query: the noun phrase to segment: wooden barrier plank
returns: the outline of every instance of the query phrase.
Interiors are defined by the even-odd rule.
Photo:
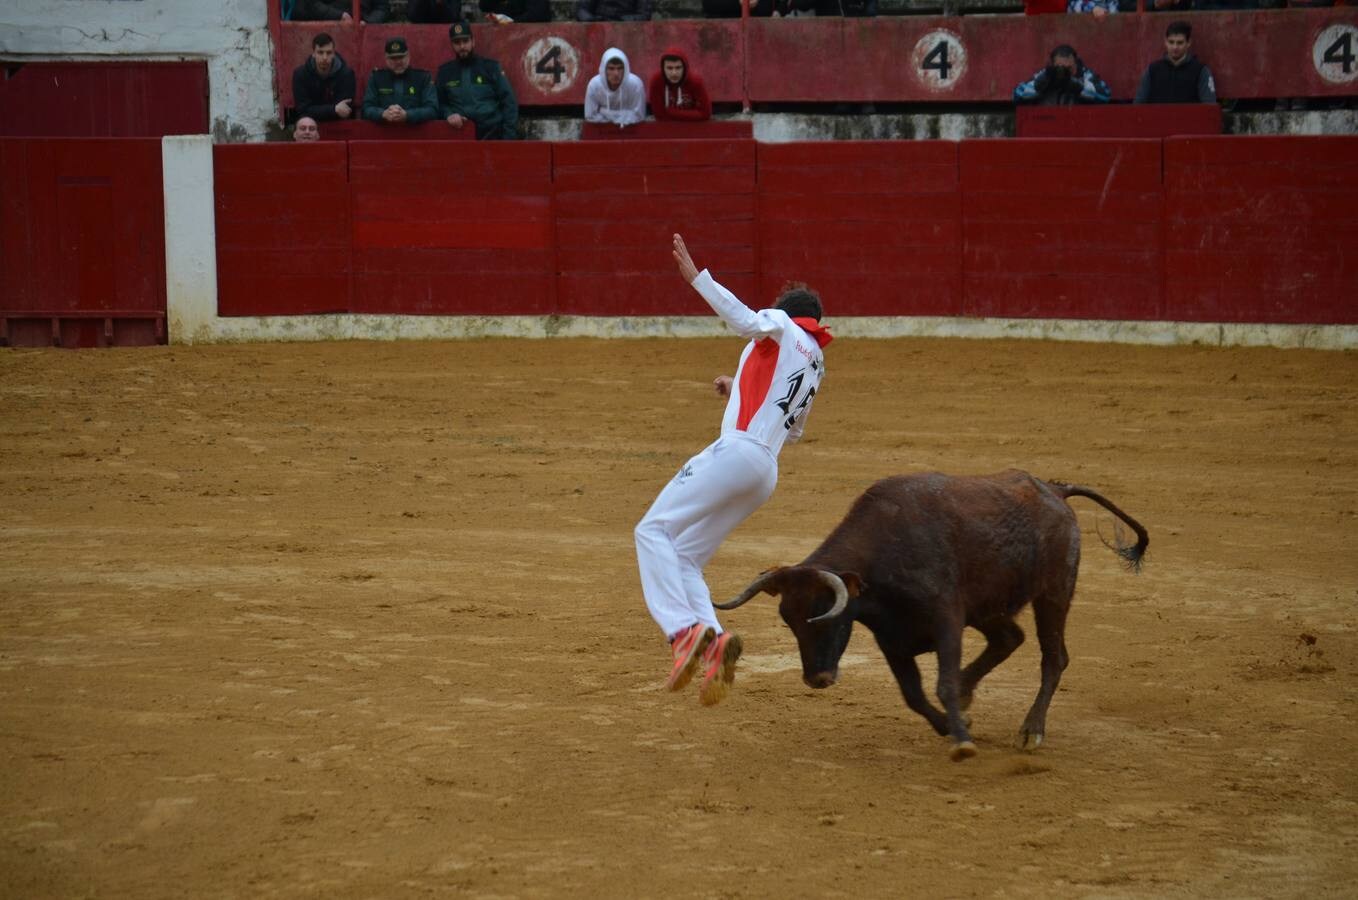
[[[347,148],[341,144],[305,143],[266,143],[262,144],[217,144],[212,148],[214,164],[214,186],[219,198],[223,195],[230,197],[257,195],[285,196],[297,192],[317,194],[343,191],[347,183]]]
[[[34,222],[29,193],[30,178],[28,160],[28,140],[0,138],[0,311],[40,309],[41,305],[34,281]]]
[[[621,143],[558,142],[552,145],[554,173],[558,174],[580,170],[599,170],[610,171],[626,167],[648,168],[661,167],[696,167],[745,168],[756,165],[758,144],[752,140],[712,142],[640,141]]]
[[[1343,171],[1351,171],[1358,156],[1358,135],[1307,136],[1300,140],[1295,136],[1246,135],[1242,136],[1223,136],[1210,140],[1202,137],[1166,139],[1164,149],[1166,172],[1184,170],[1195,165],[1209,169],[1234,165],[1256,166],[1262,164],[1306,170],[1322,167],[1331,167]]]
[[[962,265],[966,314],[1026,318],[1047,307],[1055,311],[1047,315],[1104,319],[1112,309],[1122,310],[1116,318],[1142,319],[1160,316],[1162,258],[1160,243],[1163,215],[1159,140],[1037,140],[964,142],[960,150],[963,220]]]
[[[1228,140],[1219,138],[1171,139],[1166,141],[1165,303],[1169,316],[1189,320],[1344,323],[1358,322],[1358,304],[1353,301],[1358,266],[1344,249],[1353,245],[1358,229],[1352,211],[1357,203],[1358,137],[1295,137]]]
[[[960,218],[957,144],[950,142],[810,142],[760,146],[760,238],[761,290],[774,298],[784,279],[806,280],[821,293],[830,315],[936,315],[960,313]]]
[[[316,314],[348,311],[350,287],[350,220],[347,193],[347,148],[343,144],[216,145],[213,150],[218,263],[218,312],[223,316]]]
[[[561,273],[558,291],[558,309],[561,314],[597,316],[713,316],[712,311],[697,293],[685,286],[671,268],[668,272],[640,273]],[[712,272],[718,281],[751,305],[758,305],[753,299],[753,273],[749,271],[724,270]],[[696,259],[703,266],[702,256]]]
[[[751,213],[748,191],[732,194],[671,194],[658,196],[632,193],[612,194],[560,193],[556,194],[555,215],[561,219],[613,221],[621,219],[701,219],[713,222],[749,220]]]

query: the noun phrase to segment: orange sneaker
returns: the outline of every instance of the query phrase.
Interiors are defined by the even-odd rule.
[[[695,623],[682,631],[671,641],[671,646],[674,664],[666,683],[668,691],[679,691],[688,684],[695,672],[701,655],[715,636],[715,630],[710,626]]]
[[[736,665],[743,648],[742,640],[738,635],[730,632],[723,632],[712,641],[703,654],[703,662],[706,668],[704,678],[700,690],[700,700],[703,705],[714,705],[724,699],[734,681]]]

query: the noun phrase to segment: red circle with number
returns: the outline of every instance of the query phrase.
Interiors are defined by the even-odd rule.
[[[931,91],[942,92],[953,90],[967,70],[967,52],[959,35],[947,29],[937,29],[927,33],[916,42],[912,54],[912,70],[917,80]]]
[[[1329,26],[1320,32],[1312,48],[1312,61],[1318,73],[1329,83],[1344,84],[1358,80],[1358,28],[1345,24]]]
[[[580,70],[579,54],[571,44],[558,36],[547,36],[534,41],[528,48],[522,59],[523,71],[528,82],[543,93],[552,94],[568,90],[578,78]]]

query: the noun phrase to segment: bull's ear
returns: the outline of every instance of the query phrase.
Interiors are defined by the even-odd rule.
[[[851,572],[842,572],[837,574],[844,583],[847,589],[849,597],[857,597],[861,593],[863,583],[861,578],[858,574]]]

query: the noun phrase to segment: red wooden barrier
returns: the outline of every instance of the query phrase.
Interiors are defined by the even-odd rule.
[[[165,294],[164,235],[160,141],[153,139],[9,139],[0,139],[0,342],[18,345],[98,346],[150,344],[164,341]]]
[[[475,124],[469,121],[461,128],[453,128],[444,121],[440,120],[416,124],[381,124],[365,120],[351,119],[318,123],[318,129],[322,140],[331,141],[378,140],[382,141],[401,140],[436,141],[441,140],[474,141],[476,137]]]
[[[166,135],[207,133],[208,129],[208,83],[206,62],[82,62],[7,64],[7,70],[0,73],[0,136],[99,137],[158,137]]]
[[[458,142],[349,143],[349,194],[353,217],[354,313],[527,315],[551,313],[555,308],[551,192],[551,144],[542,143]]]
[[[1358,136],[1304,138],[1251,137],[1170,139],[1165,142],[1165,317],[1193,321],[1358,323],[1358,232]]]
[[[749,303],[770,304],[786,279],[806,281],[821,294],[832,315],[958,315],[962,314],[959,248],[961,241],[960,195],[958,183],[958,144],[950,142],[820,142],[759,145],[759,297],[747,297]]]
[[[343,143],[226,145],[213,147],[218,267],[219,313],[224,316],[283,315],[348,311],[351,301],[351,232],[348,190],[348,147]]]
[[[716,102],[833,102],[838,101],[1009,102],[1013,87],[1041,68],[1054,45],[1069,42],[1109,84],[1115,99],[1130,100],[1146,67],[1162,55],[1164,31],[1171,16],[1124,13],[1098,19],[1088,15],[848,18],[653,21],[649,23],[560,23],[474,26],[478,52],[502,62],[521,106],[579,105],[605,48],[623,47],[636,73],[645,81],[657,67],[661,51],[671,45],[684,49]],[[1351,95],[1358,86],[1358,8],[1334,8],[1192,13],[1194,51],[1215,72],[1218,94],[1224,98],[1320,97]],[[452,55],[445,25],[342,26],[336,23],[286,23],[281,23],[277,62],[283,107],[291,106],[291,71],[309,55],[311,37],[322,29],[336,37],[338,50],[358,72],[360,96],[369,70],[383,65],[382,41],[397,33],[410,39],[413,65],[433,71]]]
[[[1222,112],[1218,104],[1117,104],[1093,106],[1019,106],[1016,110],[1016,137],[1024,138],[1159,138],[1177,135],[1220,135],[1222,128]]]
[[[581,140],[710,140],[753,139],[753,122],[747,119],[737,120],[712,120],[701,122],[663,121],[647,121],[621,128],[613,124],[582,122]]]
[[[963,234],[962,259],[966,314],[979,316],[1120,319],[1157,319],[1161,316],[1161,142],[1157,140],[1062,140],[970,140],[960,144]]]
[[[1129,140],[1018,140],[757,145],[751,141],[649,141],[546,143],[424,142],[224,146],[216,148],[221,311],[232,316],[328,311],[464,315],[708,315],[707,307],[674,277],[668,236],[684,232],[698,260],[752,305],[767,305],[785,279],[807,280],[822,293],[833,316],[920,315],[1146,320],[1358,323],[1354,300],[1358,138],[1214,138]],[[0,141],[4,192],[2,286],[6,296],[23,296],[29,281],[12,288],[29,220],[43,223],[18,185],[28,165]]]
[[[756,144],[752,141],[598,142],[556,143],[552,149],[555,180],[560,312],[570,314],[601,315],[709,315],[706,304],[674,275],[670,236],[682,232],[696,259],[711,267],[725,285],[741,296],[750,296],[756,270],[755,237]]]

